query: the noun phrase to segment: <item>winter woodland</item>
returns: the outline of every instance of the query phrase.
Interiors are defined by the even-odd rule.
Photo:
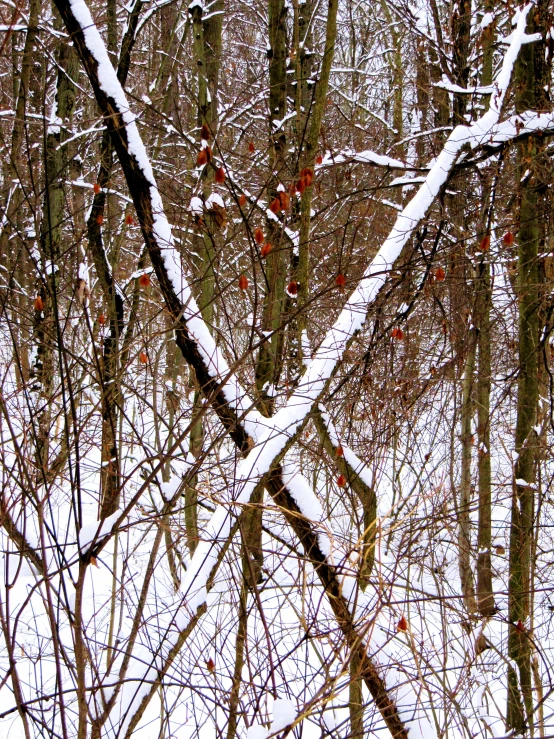
[[[238,0],[128,0],[1,0],[0,11],[0,736],[8,738],[121,739],[385,737],[396,739],[499,739],[554,736],[554,571],[553,508],[554,267],[552,66],[554,13],[548,0],[517,4],[495,0]]]

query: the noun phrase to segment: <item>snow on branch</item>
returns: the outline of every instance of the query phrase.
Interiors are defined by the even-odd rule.
[[[468,144],[474,148],[486,142],[499,120],[500,112],[511,78],[515,62],[524,41],[527,16],[532,5],[528,5],[516,12],[517,25],[496,81],[496,94],[492,97],[490,107],[483,117],[470,126],[458,126],[453,130],[419,190],[397,218],[395,225],[312,359],[299,387],[286,404],[271,419],[264,419],[265,429],[247,458],[241,461],[237,469],[233,499],[239,508],[248,502],[256,486],[274,466],[320,397],[350,341],[364,324],[369,306],[373,303],[403,248],[433,203],[449,176],[464,145]],[[211,542],[195,553],[191,570],[197,594],[201,589],[201,582],[207,575],[209,567],[202,567],[203,562],[214,556],[210,549],[216,542]],[[218,539],[224,530],[229,512],[219,507],[214,514],[210,528]],[[310,519],[310,507],[301,496],[295,500],[301,512]],[[187,589],[192,585],[187,576]]]
[[[321,164],[317,164],[315,170],[327,169],[333,166],[346,163],[356,163],[372,165],[373,166],[404,170],[414,168],[399,160],[388,156],[381,155],[371,150],[366,150],[361,152],[357,152],[347,149],[337,154],[327,153],[323,158]]]
[[[486,144],[499,120],[500,112],[520,48],[526,42],[525,27],[530,4],[516,14],[517,26],[511,38],[487,113],[474,124],[455,128],[417,193],[400,214],[392,230],[311,361],[300,386],[274,417],[261,422],[217,347],[200,314],[189,287],[185,280],[148,157],[122,88],[118,81],[101,38],[83,0],[56,0],[56,4],[74,40],[114,137],[115,144],[140,218],[142,230],[167,303],[176,319],[181,318],[183,354],[195,366],[200,359],[205,371],[200,381],[209,384],[207,393],[214,404],[221,393],[233,411],[229,426],[239,417],[245,419],[246,432],[258,443],[238,466],[231,506],[217,508],[208,526],[208,535],[198,547],[182,585],[187,605],[179,613],[166,649],[176,646],[191,617],[205,603],[207,581],[217,559],[217,551],[230,532],[232,523],[259,483],[266,485],[295,529],[323,582],[338,621],[352,647],[361,650],[366,670],[365,677],[393,736],[407,736],[406,729],[355,629],[347,598],[341,590],[336,570],[327,560],[312,526],[313,498],[300,488],[296,489],[294,499],[283,485],[278,462],[324,390],[350,341],[363,326],[369,305],[375,300],[397,258],[448,179],[463,147],[468,144],[473,148]],[[121,709],[130,722],[136,708],[136,693]],[[230,433],[244,450],[244,434],[237,434],[236,426]]]
[[[252,401],[237,380],[215,342],[201,315],[189,285],[184,276],[180,257],[174,245],[171,227],[166,217],[151,164],[124,91],[110,60],[106,48],[84,0],[56,0],[57,7],[73,39],[88,75],[112,136],[137,212],[145,240],[163,293],[173,316],[177,323],[177,339],[186,357],[194,365],[202,385],[215,395],[214,404],[229,405],[226,420],[228,430],[236,425],[237,416],[242,419],[247,433],[255,437],[260,415],[254,410]],[[232,435],[239,440],[241,448],[248,449],[248,439],[235,428]]]

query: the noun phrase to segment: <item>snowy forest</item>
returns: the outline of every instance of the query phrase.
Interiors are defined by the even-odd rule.
[[[0,0],[0,736],[9,739],[255,739],[282,738],[501,739],[554,737],[554,405],[554,271],[552,58],[554,53],[554,8],[548,0],[325,0]]]

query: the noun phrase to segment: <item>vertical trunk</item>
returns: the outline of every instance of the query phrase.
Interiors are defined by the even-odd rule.
[[[222,15],[218,12],[207,19],[203,20],[203,8],[201,4],[194,4],[190,6],[193,35],[193,46],[198,72],[197,84],[198,94],[198,123],[200,127],[206,125],[212,136],[216,136],[218,119],[218,85],[222,43]],[[214,322],[215,274],[216,258],[216,242],[218,227],[216,218],[207,216],[208,220],[206,225],[198,239],[199,255],[199,267],[198,304],[205,322],[211,327]],[[185,491],[185,521],[189,550],[193,555],[198,539],[197,488],[199,476],[195,475],[191,480]],[[204,441],[204,432],[202,394],[191,368],[191,378],[196,387],[193,409],[193,422],[190,434],[190,452],[196,458],[201,455]],[[202,180],[203,197],[207,198],[211,191],[215,175],[209,162],[203,171]],[[221,2],[217,2],[212,12],[221,11],[223,6]]]
[[[349,705],[350,725],[350,739],[364,739],[364,716],[363,693],[363,681],[360,676],[360,660],[358,654],[352,650],[350,665]]]
[[[239,714],[240,692],[240,688],[242,680],[242,671],[244,664],[244,653],[247,634],[247,627],[248,613],[247,609],[248,589],[243,581],[240,592],[237,635],[235,647],[235,661],[232,685],[229,700],[229,719],[227,733],[227,739],[235,739],[237,732]]]
[[[105,250],[100,220],[103,215],[107,196],[104,189],[109,179],[112,166],[112,151],[108,134],[104,134],[101,146],[101,164],[98,176],[98,184],[102,189],[94,198],[87,226],[87,235],[104,301],[108,327],[104,339],[100,381],[102,397],[102,464],[100,517],[104,518],[114,513],[119,505],[119,464],[117,444],[118,410],[120,403],[120,384],[118,380],[119,366],[119,339],[123,324],[123,300],[121,295],[116,289],[110,264]]]
[[[467,88],[469,77],[469,66],[468,62],[469,52],[471,13],[471,0],[458,0],[454,5],[454,10],[452,16],[452,37],[453,45],[452,60],[454,81],[462,87]],[[453,120],[455,126],[466,122],[464,118],[468,96],[464,94],[454,94],[453,109]]]
[[[304,166],[313,170],[317,151],[327,96],[337,34],[337,22],[338,0],[329,0],[326,27],[325,44],[315,91],[315,96],[310,120],[308,124],[303,150],[300,154],[300,161]],[[307,325],[307,317],[306,306],[309,299],[309,268],[311,217],[311,211],[313,192],[313,185],[309,185],[305,189],[301,199],[299,253],[297,273],[298,291],[298,354],[301,368],[302,352],[302,337]]]
[[[260,347],[256,368],[256,384],[260,411],[269,418],[274,409],[272,396],[267,391],[267,385],[277,385],[282,365],[282,355],[284,346],[282,320],[285,302],[285,283],[288,260],[288,253],[281,245],[282,234],[279,224],[268,221],[268,240],[273,246],[266,263],[266,293],[264,299],[262,325],[263,331],[274,331],[272,338]],[[239,701],[247,628],[247,606],[248,592],[257,588],[260,579],[263,562],[262,538],[263,490],[260,486],[253,495],[244,513],[241,531],[242,545],[242,570],[243,582],[241,590],[238,627],[235,648],[235,666],[230,701],[230,712],[227,739],[234,739],[237,730]],[[271,200],[278,195],[278,186],[285,167],[286,135],[283,126],[274,132],[273,120],[284,120],[286,109],[286,8],[284,0],[269,0],[268,14],[269,18],[269,111],[270,141],[269,156],[272,175],[268,187],[268,196]]]
[[[402,55],[402,37],[394,21],[387,2],[382,1],[381,5],[389,30],[392,49],[392,57],[389,62],[391,70],[393,98],[393,118],[392,123],[395,131],[394,138],[396,145],[395,157],[396,156],[402,159],[404,155],[404,146],[398,143],[403,139],[403,89],[404,75]],[[400,197],[403,189],[399,188]]]
[[[272,393],[267,391],[270,386],[276,386],[280,376],[283,362],[284,330],[282,326],[286,299],[285,288],[290,259],[289,251],[284,247],[282,230],[279,223],[272,220],[268,222],[268,241],[274,246],[266,261],[266,292],[264,298],[262,321],[262,331],[274,333],[260,348],[256,369],[256,384],[260,410],[265,416],[271,416],[274,407]],[[287,82],[286,61],[287,53],[286,24],[287,10],[284,0],[269,0],[268,10],[269,26],[269,130],[270,134],[269,149],[269,164],[272,174],[269,181],[267,195],[271,202],[278,194],[278,187],[286,170],[286,134],[283,124],[276,131],[273,121],[283,121],[287,107]]]
[[[518,268],[517,291],[519,311],[519,339],[518,356],[519,364],[517,413],[515,439],[516,461],[514,467],[514,476],[510,536],[509,577],[509,617],[508,654],[513,661],[508,668],[507,725],[519,733],[531,725],[533,708],[532,681],[532,639],[529,634],[533,583],[531,567],[535,505],[534,485],[538,452],[538,441],[535,429],[539,397],[538,369],[539,327],[539,283],[538,254],[543,236],[540,215],[543,195],[539,162],[541,147],[540,139],[532,137],[518,144],[516,180],[519,184],[518,245]],[[521,49],[515,68],[516,112],[528,109],[548,109],[544,88],[547,79],[544,44],[525,44]],[[547,4],[543,1],[528,15],[528,32],[545,31]]]
[[[75,86],[73,81],[78,71],[78,61],[75,49],[62,42],[56,50],[56,58],[59,68],[54,106],[45,141],[44,166],[44,202],[42,216],[40,240],[42,263],[48,265],[41,288],[44,310],[35,314],[35,334],[37,349],[34,370],[38,395],[37,432],[37,466],[41,475],[45,475],[48,468],[49,447],[55,370],[54,366],[60,261],[62,246],[62,224],[64,220],[64,210],[65,192],[64,179],[67,175],[68,160],[66,148],[60,146],[68,137],[68,125],[71,120],[75,104]],[[56,26],[61,29],[61,22],[56,16]]]
[[[478,267],[477,288],[477,305],[475,315],[475,321],[478,332],[478,362],[476,395],[477,415],[478,464],[478,515],[477,596],[479,613],[483,616],[492,616],[495,611],[492,582],[491,545],[492,547],[491,516],[492,501],[491,496],[490,418],[491,366],[491,336],[490,313],[491,298],[490,265],[484,258]]]
[[[473,413],[473,401],[472,397],[475,356],[475,343],[473,333],[470,337],[470,341],[462,383],[461,434],[461,444],[462,448],[461,461],[461,472],[458,515],[458,545],[459,567],[462,591],[465,606],[469,614],[473,614],[476,610],[473,576],[471,558],[471,520],[470,516],[471,492],[472,433],[471,428]]]
[[[491,350],[490,344],[491,336],[490,313],[492,296],[491,287],[490,261],[487,254],[483,254],[477,269],[476,291],[477,291],[474,321],[478,335],[478,360],[476,397],[477,413],[479,506],[478,511],[477,598],[479,613],[485,617],[494,615],[495,609],[492,582],[491,548],[492,544],[491,518],[492,506],[491,478],[490,437]],[[481,78],[481,85],[486,86],[492,84],[492,71],[494,28],[490,23],[483,31],[483,64]],[[481,223],[483,232],[488,231],[491,194],[491,177],[486,171],[483,177],[483,205]],[[487,0],[483,9],[491,14],[494,10],[494,0]],[[490,101],[485,98],[484,103],[487,108]]]
[[[416,94],[419,129],[422,133],[429,127],[427,122],[429,106],[430,86],[429,65],[426,50],[426,44],[424,40],[420,39],[417,44],[416,51]],[[426,149],[423,137],[416,139],[415,146],[417,157],[417,166],[424,166],[426,155]]]
[[[17,364],[18,380],[22,385],[28,382],[31,371],[28,348],[29,344],[29,328],[20,317],[26,315],[28,308],[28,299],[26,293],[30,287],[29,277],[34,271],[25,249],[15,249],[16,240],[9,244],[15,223],[20,234],[23,215],[24,191],[22,184],[25,180],[24,172],[27,165],[25,157],[25,130],[35,50],[35,44],[41,7],[41,0],[30,0],[28,12],[28,28],[25,39],[22,55],[13,54],[14,100],[15,115],[11,139],[11,146],[4,172],[4,183],[7,183],[2,200],[2,228],[0,234],[0,260],[8,269],[10,275],[15,275],[20,286],[24,288],[19,294],[11,319],[11,325],[16,326],[20,337],[19,345],[21,354],[21,361]]]

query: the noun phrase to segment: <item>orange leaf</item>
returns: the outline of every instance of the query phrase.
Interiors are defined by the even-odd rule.
[[[292,280],[293,281],[290,281],[287,287],[287,290],[289,294],[294,296],[297,295],[298,291],[298,285],[296,281]]]
[[[210,128],[206,125],[208,124],[203,124],[201,130],[201,138],[204,140],[209,141],[211,137]]]
[[[216,183],[221,184],[223,184],[225,180],[225,173],[223,167],[219,167],[216,171],[215,179]]]
[[[482,251],[488,251],[488,250],[490,246],[490,237],[487,233],[481,240],[479,246]]]
[[[211,658],[209,658],[206,663],[206,667],[211,673],[215,672],[215,664],[213,659]]]
[[[408,624],[406,619],[404,615],[402,615],[398,622],[397,626],[397,630],[399,631],[406,632],[408,628]]]
[[[245,291],[248,287],[248,281],[247,277],[243,274],[241,274],[239,278],[238,284],[240,289]]]
[[[318,165],[322,164],[323,158],[321,155],[318,155],[316,158],[316,162]]]
[[[280,203],[282,210],[287,210],[290,206],[290,199],[289,195],[285,192],[281,192],[280,191],[279,196]]]
[[[438,267],[436,271],[435,272],[435,279],[439,282],[444,281],[446,276],[446,273],[443,267]]]
[[[203,166],[207,164],[208,158],[207,151],[207,147],[202,149],[201,149],[197,156],[197,166]]]
[[[248,150],[250,153],[254,153],[255,151],[255,147],[253,142],[251,141],[250,141],[248,146]]]
[[[279,198],[275,198],[271,203],[269,207],[272,213],[277,214],[280,212],[281,208],[281,203]]]
[[[139,353],[139,360],[141,364],[147,364],[148,360],[147,354],[143,351]]]
[[[34,309],[37,311],[42,311],[44,308],[44,304],[41,296],[40,295],[35,298],[34,303]]]
[[[342,488],[346,486],[346,478],[344,475],[340,474],[337,479],[337,485]]]
[[[340,445],[336,447],[336,456],[339,457],[343,457],[344,455],[343,449]]]
[[[104,221],[103,214],[98,214],[96,218],[96,222],[98,225],[102,225]]]
[[[98,317],[98,324],[103,326],[106,322],[106,316],[102,313],[100,313]]]
[[[245,195],[243,194],[241,194],[238,201],[239,202],[239,206],[243,207],[246,205],[247,199]]]
[[[141,287],[146,288],[150,286],[151,282],[150,275],[145,273],[141,275],[139,279],[139,283]]]
[[[513,245],[514,241],[515,240],[514,235],[511,231],[508,231],[504,234],[503,239],[503,243],[505,246],[509,246]]]
[[[272,245],[269,243],[267,243],[262,246],[261,251],[260,253],[262,258],[264,258],[268,256],[272,249]]]
[[[134,220],[132,215],[131,214],[127,214],[125,221],[126,225],[130,226],[134,225]]]
[[[344,274],[340,273],[336,276],[335,283],[338,287],[344,287],[344,286],[346,282],[346,278]]]
[[[254,236],[256,243],[260,244],[260,245],[264,242],[265,238],[262,229],[258,228],[256,228],[254,232]]]
[[[95,194],[99,194],[101,190],[100,186],[98,183],[94,183],[93,190]]]
[[[307,167],[302,170],[301,175],[303,177],[306,186],[310,186],[312,184],[313,180],[313,172],[311,168]]]

